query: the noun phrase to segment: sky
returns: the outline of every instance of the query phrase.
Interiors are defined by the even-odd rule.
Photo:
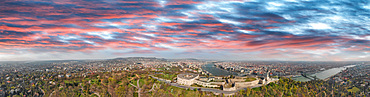
[[[105,59],[121,57],[157,57],[173,59],[182,58],[190,58],[224,60],[269,60],[292,61],[370,61],[370,1],[366,0],[209,0],[145,0],[141,1],[115,0],[0,0],[0,61],[48,60],[83,59]]]

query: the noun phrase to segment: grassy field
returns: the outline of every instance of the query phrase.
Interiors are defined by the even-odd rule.
[[[190,86],[197,87],[202,87],[202,86],[197,84],[193,84]]]
[[[245,78],[245,82],[248,82],[256,80],[257,79],[252,77],[250,78]]]
[[[153,75],[156,77],[165,79],[170,80],[174,79],[177,75],[173,74],[155,74],[157,75]]]
[[[360,91],[360,89],[356,87],[351,88],[353,89],[348,89],[348,92],[356,93]]]

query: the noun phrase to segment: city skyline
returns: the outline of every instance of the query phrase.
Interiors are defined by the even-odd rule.
[[[140,1],[96,0],[92,1],[82,0],[54,0],[50,1],[34,0],[22,0],[18,1],[8,0],[2,0],[0,7],[0,61],[58,60],[83,59],[108,59],[120,57],[157,57],[171,59],[189,58],[223,60],[267,60],[290,61],[370,61],[370,15],[370,1],[330,0],[281,0],[277,1],[255,0],[234,0],[230,1],[206,0],[183,1],[179,0],[148,0]]]

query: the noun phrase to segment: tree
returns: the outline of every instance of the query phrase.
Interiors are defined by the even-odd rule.
[[[120,87],[119,85],[118,89],[117,87],[115,91],[117,96],[122,97],[124,97],[126,94],[126,86],[121,85]]]

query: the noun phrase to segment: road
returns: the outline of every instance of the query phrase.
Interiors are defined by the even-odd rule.
[[[153,76],[154,75],[150,75],[151,77],[160,81],[167,83],[172,83],[170,82],[172,81],[163,79]]]
[[[190,86],[186,86],[180,85],[176,83],[170,83],[170,85],[181,88],[185,89],[189,89],[193,90],[194,89],[202,89],[200,91],[214,92],[217,93],[231,94],[236,92],[238,91],[225,91],[217,89],[209,88],[194,87]]]

